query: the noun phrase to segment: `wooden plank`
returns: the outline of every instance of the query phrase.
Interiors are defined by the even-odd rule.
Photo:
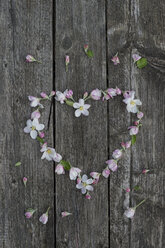
[[[164,148],[165,138],[164,134],[165,112],[164,108],[165,104],[164,74],[165,70],[162,62],[162,58],[165,54],[165,48],[164,44],[165,36],[163,31],[164,25],[164,14],[165,6],[163,0],[158,1],[154,0],[145,2],[135,1],[132,2],[131,10],[133,31],[135,34],[135,39],[134,46],[141,55],[148,58],[149,64],[145,69],[139,70],[132,64],[131,72],[132,84],[143,103],[143,110],[145,114],[143,122],[143,127],[138,137],[137,143],[133,150],[132,157],[132,187],[139,184],[142,188],[142,193],[137,191],[137,194],[132,197],[132,205],[135,205],[144,198],[148,198],[147,202],[139,208],[132,223],[131,234],[131,247],[141,247],[150,248],[159,247],[157,248],[165,247],[165,238],[164,234],[165,226],[165,209],[164,186],[164,178],[165,174],[164,163],[164,156],[165,152]],[[150,170],[149,174],[138,176],[144,167]]]
[[[42,1],[38,0],[28,1],[8,1],[2,0],[0,4],[0,21],[1,25],[0,32],[0,57],[1,63],[0,72],[1,78],[0,89],[0,117],[1,115],[0,127],[1,131],[0,136],[0,227],[0,247],[4,248],[27,247],[54,247],[54,219],[53,214],[54,190],[52,186],[54,182],[53,166],[48,165],[45,161],[41,162],[41,158],[40,148],[36,141],[31,140],[29,136],[24,134],[23,129],[30,114],[31,109],[27,97],[29,95],[36,95],[43,91],[50,92],[53,84],[52,79],[53,74],[52,63],[52,1]],[[45,211],[49,205],[51,208],[50,213],[51,217],[47,225],[43,226],[38,220],[40,215]],[[30,53],[42,61],[42,64],[29,64],[25,63],[25,56]],[[25,209],[30,207],[37,208],[37,212],[31,220],[26,220],[24,216]],[[52,124],[49,128],[48,142],[53,143],[52,129]],[[27,176],[28,180],[26,190],[23,185],[22,180],[23,176]],[[47,106],[47,112],[42,120],[47,120],[49,113],[49,106]],[[21,161],[22,164],[19,168],[14,166],[17,161]]]
[[[117,1],[113,0],[107,2],[107,42],[108,49],[107,53],[108,59],[108,82],[109,88],[115,88],[117,85],[122,91],[131,89],[130,82],[130,59],[129,36],[129,27],[130,23],[129,16],[129,1]],[[128,193],[126,193],[126,188],[130,186],[130,150],[127,150],[123,157],[120,161],[118,171],[111,173],[110,178],[110,243],[110,247],[114,247],[129,248],[129,239],[130,225],[128,220],[123,217],[124,209],[128,207],[130,198]],[[122,101],[122,97],[117,97],[112,100],[109,100],[109,158],[112,158],[112,152],[116,149],[120,149],[120,143],[130,140],[127,129],[130,124],[130,114],[127,113],[125,104]],[[116,67],[110,59],[118,52],[120,63]]]
[[[106,52],[105,21],[105,1],[78,1],[68,0],[67,2],[63,0],[57,0],[56,3],[56,65],[56,81],[56,89],[63,91],[67,88],[71,88],[74,92],[74,97],[77,101],[81,97],[85,91],[90,91],[95,88],[106,88]],[[78,248],[82,247],[84,248],[109,247],[108,226],[108,181],[104,179],[100,183],[95,189],[90,201],[86,200],[80,192],[76,188],[75,182],[73,182],[66,176],[56,176],[56,202],[57,210],[56,221],[57,219],[56,234],[57,238],[56,247]],[[79,119],[74,116],[74,109],[68,106],[56,102],[56,123],[55,127],[56,135],[56,147],[57,151],[63,154],[65,160],[68,160],[73,166],[81,168],[85,174],[93,170],[100,171],[105,167],[104,162],[107,158],[107,102],[93,102],[89,111],[90,113],[88,117],[81,116]],[[90,59],[84,54],[83,47],[87,43],[94,52],[94,58]],[[70,57],[69,73],[65,72],[64,58],[67,53]],[[62,210],[72,212],[72,216],[62,219],[60,215]]]

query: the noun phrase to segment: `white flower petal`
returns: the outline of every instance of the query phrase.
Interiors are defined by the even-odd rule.
[[[87,175],[84,174],[82,177],[82,182],[86,182],[88,179]]]
[[[32,139],[36,139],[37,135],[37,131],[36,130],[32,130],[30,133],[30,135]]]
[[[32,128],[26,127],[24,129],[25,134],[26,133],[30,133],[31,129]]]
[[[138,111],[138,109],[136,105],[134,106],[133,106],[130,112],[135,113],[139,112]]]
[[[41,158],[41,159],[45,159],[46,155],[46,152],[44,152]]]
[[[79,104],[82,106],[84,106],[84,99],[79,99]]]
[[[33,118],[35,119],[32,121],[32,126],[36,126],[35,127],[40,124],[39,123],[39,122],[37,118]]]
[[[32,106],[30,107],[34,107],[38,106],[39,102],[37,98],[33,100],[30,105]]]
[[[142,102],[138,99],[137,99],[133,101],[137,104],[135,105],[142,105]]]
[[[81,183],[80,183],[76,185],[77,190],[78,189],[82,189],[83,188],[83,184]]]
[[[92,184],[93,183],[93,179],[89,179],[85,182],[88,184]]]
[[[87,104],[85,104],[84,107],[85,109],[89,109],[91,105]]]
[[[82,111],[79,109],[78,108],[75,112],[75,116],[78,117],[81,115]]]
[[[37,130],[39,131],[43,130],[45,126],[43,125],[45,124],[38,124],[36,127]]]
[[[84,186],[81,190],[82,194],[85,194],[86,192],[86,188]]]
[[[73,107],[76,109],[80,108],[80,104],[79,103],[75,103],[74,102]]]
[[[92,191],[93,191],[93,187],[91,185],[87,185],[86,188],[87,190]]]
[[[83,111],[82,109],[82,114],[86,116],[90,115],[89,114],[89,111],[85,109]]]
[[[32,127],[32,122],[29,118],[29,121],[28,119],[26,123],[27,127]]]

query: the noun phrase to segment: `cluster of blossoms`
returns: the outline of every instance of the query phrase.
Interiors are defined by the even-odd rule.
[[[41,159],[45,159],[49,161],[53,161],[58,163],[55,169],[55,173],[59,175],[65,174],[66,171],[68,171],[70,180],[76,180],[76,188],[79,189],[86,199],[91,199],[90,192],[94,190],[94,185],[98,183],[101,176],[108,178],[111,172],[115,172],[118,168],[118,162],[122,157],[124,152],[133,145],[132,139],[131,139],[126,142],[122,142],[120,148],[115,150],[112,154],[112,158],[106,161],[106,167],[100,172],[96,172],[94,171],[90,173],[90,179],[85,174],[81,176],[81,169],[76,167],[72,167],[69,162],[62,160],[62,156],[53,148],[48,146],[44,139],[45,135],[43,131],[45,125],[39,123],[39,119],[41,116],[40,110],[44,108],[41,102],[45,100],[51,100],[53,96],[57,102],[58,100],[61,104],[65,103],[75,109],[75,116],[78,117],[82,114],[88,117],[89,113],[88,109],[92,106],[85,102],[90,99],[98,101],[99,100],[108,100],[119,95],[123,95],[124,98],[123,101],[126,105],[127,111],[133,113],[137,115],[137,119],[134,123],[134,125],[129,127],[129,133],[131,137],[135,138],[138,133],[141,126],[141,120],[144,114],[138,110],[138,106],[143,105],[139,99],[135,99],[135,91],[128,91],[122,92],[118,87],[114,88],[109,88],[105,90],[95,89],[90,92],[92,93],[85,92],[82,98],[76,103],[73,97],[73,91],[67,89],[63,92],[57,91],[53,91],[48,95],[42,91],[40,98],[32,96],[28,97],[31,107],[37,108],[31,113],[31,119],[27,120],[27,125],[24,129],[24,133],[29,133],[32,139],[36,139],[40,142],[41,146],[41,150],[42,154]]]

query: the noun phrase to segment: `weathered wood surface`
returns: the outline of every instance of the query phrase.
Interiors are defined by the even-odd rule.
[[[165,37],[164,33],[165,5],[163,0],[148,0],[144,1],[132,0],[106,1],[94,0],[90,1],[84,0],[28,1],[0,0],[0,73],[1,77],[0,86],[0,202],[0,248],[39,248],[88,248],[156,248],[165,247],[165,210],[164,183],[165,171],[164,167],[165,143],[165,88],[164,83],[165,59]],[[143,128],[138,136],[136,145],[121,160],[119,170],[111,175],[109,180],[102,180],[95,190],[90,201],[84,199],[79,191],[75,189],[75,184],[65,176],[54,176],[54,164],[41,161],[39,146],[22,132],[31,110],[27,99],[27,95],[36,95],[42,91],[73,89],[76,99],[80,98],[84,92],[97,88],[115,87],[116,85],[122,89],[132,89],[136,91],[136,96],[142,100],[144,113]],[[134,120],[126,111],[119,98],[109,102],[92,102],[89,117],[75,118],[73,109],[55,102],[51,114],[51,119],[47,134],[49,145],[55,145],[57,151],[74,166],[78,166],[86,173],[103,168],[105,159],[110,157],[114,149],[118,147],[120,142],[128,139],[127,128]],[[129,204],[133,206],[144,198],[148,198],[147,202],[137,210],[135,218],[131,221],[123,217],[124,208]],[[149,65],[141,70],[136,68],[131,57],[134,50],[148,58]],[[49,205],[51,207],[48,224],[44,226],[37,220]],[[42,64],[28,64],[24,62],[25,56],[29,53],[42,60]],[[29,207],[38,208],[37,212],[31,220],[24,220],[24,210]],[[94,52],[94,59],[89,59],[84,55],[83,46],[87,42]],[[126,194],[124,188],[140,185],[141,191],[131,194]],[[68,53],[71,60],[68,73],[65,72],[64,56]],[[120,65],[114,66],[110,58],[119,51]],[[46,125],[50,111],[50,105],[47,105],[43,118]],[[62,219],[60,215],[63,210],[72,212],[72,216]],[[27,176],[29,180],[25,190],[22,182],[22,176]],[[151,169],[148,175],[140,174],[143,168]],[[18,168],[13,165],[19,160],[23,164]]]

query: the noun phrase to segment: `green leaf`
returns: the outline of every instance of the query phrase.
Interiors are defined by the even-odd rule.
[[[37,135],[37,140],[42,144],[44,144],[44,142],[43,138],[41,138],[38,136]]]
[[[15,165],[16,167],[17,165],[17,167],[21,165],[21,162],[17,162]]]
[[[144,68],[147,64],[148,63],[146,58],[142,58],[136,62],[137,67],[140,69]]]
[[[136,135],[132,135],[131,144],[134,145],[136,141]]]
[[[69,171],[71,167],[71,165],[68,161],[62,160],[61,159],[60,164],[64,166],[64,169]]]
[[[73,107],[74,102],[69,100],[65,100],[66,104]]]
[[[94,56],[92,51],[88,49],[88,51],[86,53],[89,58],[92,58]]]
[[[135,191],[137,191],[141,189],[142,188],[138,185],[137,184],[134,188]]]

